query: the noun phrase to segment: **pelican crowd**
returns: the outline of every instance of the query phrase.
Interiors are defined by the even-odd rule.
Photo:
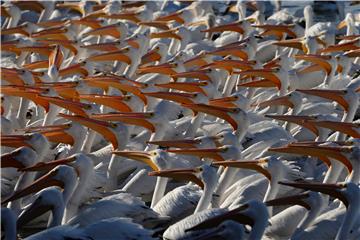
[[[104,240],[119,239],[234,239],[351,240],[360,239],[360,20],[360,4],[356,1],[322,2],[307,1],[295,11],[279,0],[271,2],[246,0],[227,1],[1,1],[1,239],[55,240],[60,239]],[[319,15],[331,16],[330,22],[325,22]]]

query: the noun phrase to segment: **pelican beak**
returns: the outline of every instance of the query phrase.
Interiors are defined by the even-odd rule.
[[[345,205],[347,208],[349,204],[349,203],[346,196],[345,195],[341,190],[345,188],[347,186],[344,184],[332,184],[318,183],[298,182],[279,182],[279,184],[303,189],[305,190],[318,192],[323,193],[338,199],[342,201]]]
[[[242,45],[234,45],[236,46],[222,47],[221,47],[213,51],[207,53],[210,55],[224,56],[228,56],[229,55],[234,56],[246,61],[248,60],[248,56],[246,52],[242,49],[246,48]]]
[[[347,26],[347,24],[345,20],[341,21],[337,26],[338,31],[339,30]]]
[[[145,128],[152,132],[156,131],[155,127],[151,122],[147,120],[154,116],[154,113],[149,113],[151,112],[145,113],[135,113],[129,112],[131,113],[119,113],[99,114],[94,114],[91,116],[95,119],[109,121],[117,121],[132,125],[140,126]]]
[[[203,68],[216,68],[223,69],[229,72],[229,73],[233,73],[234,71],[234,69],[239,69],[244,71],[246,70],[250,70],[254,67],[251,67],[257,62],[255,61],[247,61],[239,60],[225,59],[223,60],[215,61],[209,64],[207,64],[200,67]]]
[[[89,72],[86,70],[87,69],[82,67],[85,66],[86,62],[80,62],[82,63],[74,64],[66,68],[59,70],[59,76],[64,77],[72,75],[79,74],[83,76],[88,76]]]
[[[161,16],[156,19],[156,21],[160,21],[164,22],[175,21],[179,23],[180,24],[184,24],[185,22],[183,18],[181,16],[182,12],[181,10],[176,12],[165,16]]]
[[[190,59],[189,59],[184,62],[184,66],[189,68],[193,66],[198,66],[198,67],[206,65],[208,65],[208,63],[204,58],[206,54],[207,53],[201,53],[196,56]]]
[[[29,167],[19,169],[19,171],[27,172],[40,171],[46,171],[46,172],[50,171],[56,167],[56,166],[63,165],[71,165],[72,162],[76,161],[76,156],[73,156],[66,158],[52,161],[50,162],[45,163],[41,162]]]
[[[64,188],[64,183],[61,181],[57,180],[53,178],[57,173],[57,170],[54,170],[38,179],[30,185],[27,187],[21,190],[14,192],[13,195],[6,199],[2,201],[2,205],[15,200],[26,196],[32,193],[38,192],[39,191],[47,187],[52,186],[58,186],[62,188]]]
[[[30,71],[33,70],[39,69],[43,69],[48,68],[49,64],[47,60],[39,60],[41,61],[31,62],[33,63],[24,64],[23,67]]]
[[[33,11],[39,13],[41,13],[45,8],[43,4],[40,3],[42,2],[32,1],[16,1],[18,2],[14,2],[14,6],[15,5],[22,10],[28,10]]]
[[[282,96],[284,97],[279,97],[269,100],[259,103],[258,106],[261,107],[274,106],[281,105],[286,106],[293,109],[294,105],[290,100],[290,97],[288,96]]]
[[[278,57],[279,58],[274,58],[274,59],[268,62],[263,65],[263,68],[271,68],[280,67],[280,58]]]
[[[217,161],[224,161],[223,157],[219,154],[227,150],[227,148],[225,147],[221,147],[217,148],[201,149],[196,148],[180,149],[171,149],[165,150],[168,152],[178,154],[187,155],[196,156],[200,158],[209,158],[213,159]]]
[[[228,96],[230,97],[226,97],[214,99],[209,100],[209,104],[213,106],[223,107],[228,108],[237,108],[237,105],[233,102],[236,102],[238,100],[238,96]]]
[[[195,93],[186,93],[168,92],[144,92],[143,94],[146,96],[162,99],[179,103],[192,104],[193,102],[191,99],[195,98],[198,95]]]
[[[360,126],[360,124],[356,123],[341,122],[331,121],[315,121],[313,122],[316,126],[330,129],[334,131],[338,131],[345,134],[352,136],[354,138],[360,138],[360,134],[358,130]]]
[[[112,96],[106,95],[88,94],[83,94],[79,95],[79,98],[86,101],[93,102],[97,104],[107,106],[121,112],[129,112],[133,111],[131,109],[124,101],[128,101],[131,97],[132,96]]]
[[[16,156],[18,153],[18,151],[11,151],[13,152],[2,154],[1,157],[1,168],[17,168],[17,169],[25,167],[22,163],[16,160]]]
[[[150,36],[151,39],[160,38],[173,38],[181,41],[182,39],[183,38],[179,35],[175,33],[178,30],[176,29],[170,29],[172,30],[167,30],[167,31],[151,33]]]
[[[190,71],[173,74],[170,76],[175,79],[182,78],[194,78],[205,81],[211,81],[211,79],[207,74],[209,71],[209,69],[206,69],[202,70]]]
[[[48,126],[30,127],[25,129],[26,132],[36,132],[40,133],[46,137],[50,142],[61,143],[73,145],[74,144],[74,140],[72,136],[65,132],[71,127],[71,124],[64,124],[62,125],[52,125]]]
[[[85,111],[91,109],[91,105],[83,103],[72,101],[67,99],[63,99],[58,97],[38,96],[41,98],[46,101],[47,101],[52,104],[56,105],[60,107],[68,110],[78,115],[86,117],[87,115]]]
[[[153,66],[143,67],[139,67],[139,68],[137,72],[139,74],[158,73],[161,74],[169,75],[178,73],[173,69],[173,68],[177,66],[176,62],[175,64],[169,63],[164,63],[166,64],[162,64]]]
[[[25,36],[28,37],[30,36],[28,32],[23,29],[26,28],[26,25],[22,25],[20,26],[4,29],[2,29],[1,34],[1,35],[5,35],[20,34]]]
[[[89,128],[97,132],[103,136],[106,140],[112,143],[114,149],[118,149],[118,141],[116,136],[112,130],[110,129],[116,128],[116,124],[113,124],[98,120],[92,119],[86,117],[75,115],[68,115],[60,113],[59,116],[60,116],[66,119],[76,122]]]
[[[234,131],[238,129],[238,124],[230,114],[232,113],[234,114],[238,113],[239,109],[237,108],[228,108],[215,106],[203,104],[182,104],[183,107],[189,108],[196,112],[201,112],[218,117],[224,120],[230,124],[233,127]]]
[[[145,26],[157,28],[163,30],[169,30],[169,27],[168,27],[166,22],[164,21],[151,21],[147,22],[139,22],[138,25],[141,26]]]
[[[84,7],[84,4],[80,3],[66,2],[62,2],[64,3],[58,3],[56,4],[56,8],[66,8],[70,10],[75,11],[79,13],[83,16],[85,16],[86,15]]]
[[[89,27],[93,29],[101,28],[102,26],[103,20],[92,19],[86,18],[83,18],[79,19],[71,19],[70,22],[72,24],[83,25]]]
[[[277,70],[267,69],[254,69],[250,70],[242,71],[239,72],[235,72],[235,74],[240,74],[249,77],[260,77],[266,80],[268,80],[270,81],[277,86],[278,89],[281,89],[281,81],[275,74]]]
[[[83,34],[83,37],[92,36],[111,36],[117,39],[121,39],[120,38],[122,34],[121,33],[118,29],[118,24],[114,24],[110,25],[94,29],[90,30],[90,31]]]
[[[317,136],[319,135],[319,131],[316,127],[311,120],[316,120],[316,117],[306,116],[288,115],[265,115],[265,117],[266,117],[278,120],[283,121],[291,122],[304,127],[311,131],[312,132]]]
[[[156,176],[163,177],[172,178],[179,181],[190,181],[196,184],[203,189],[204,189],[204,183],[195,175],[200,172],[199,168],[191,169],[193,168],[184,168],[182,169],[176,169],[164,170],[151,172],[147,175],[152,176]]]
[[[305,90],[296,90],[296,91],[307,94],[320,97],[334,101],[335,101],[339,104],[347,111],[349,110],[349,105],[347,101],[345,100],[344,96],[346,93],[346,91],[342,90],[335,90],[315,89],[311,89],[307,90],[303,89]]]
[[[322,53],[328,53],[344,51],[356,50],[359,48],[356,45],[356,43],[359,41],[356,39],[348,42],[335,45],[330,46],[320,51]]]
[[[149,141],[146,143],[156,145],[163,147],[170,148],[170,147],[179,148],[195,148],[197,143],[198,145],[200,142],[199,140],[183,139],[181,140],[173,140],[155,141]]]
[[[155,171],[159,171],[160,170],[158,167],[152,160],[153,154],[152,156],[151,152],[139,151],[113,151],[113,154],[126,158],[135,160],[146,164],[152,168],[154,172]]]
[[[128,44],[128,45],[136,49],[139,49],[140,48],[140,44],[136,41],[138,40],[134,38],[130,38],[125,40]]]
[[[216,162],[212,164],[215,165],[219,165],[227,167],[232,167],[248,169],[254,170],[262,174],[270,181],[271,181],[272,177],[270,172],[266,169],[266,165],[268,161],[267,159],[259,159],[261,160],[251,161],[226,161]]]
[[[264,88],[268,88],[279,87],[276,84],[269,80],[257,80],[253,81],[247,82],[239,84],[238,85],[238,86],[243,87],[247,87]]]
[[[163,88],[177,89],[176,90],[188,92],[193,93],[201,93],[207,96],[206,92],[202,89],[202,87],[207,85],[207,82],[172,82],[168,83],[160,84],[155,84],[155,86]]]
[[[152,62],[159,61],[161,59],[161,55],[158,53],[158,49],[154,48],[156,49],[154,49],[150,51],[141,58],[141,65],[147,64]]]
[[[241,213],[241,211],[243,211],[249,208],[249,204],[245,204],[241,206],[228,212],[216,216],[208,219],[202,222],[191,228],[185,230],[185,232],[191,231],[195,231],[214,228],[219,226],[222,222],[229,220],[235,221],[241,224],[253,226],[255,222],[252,218],[246,215]]]
[[[299,38],[295,39],[291,39],[278,41],[272,44],[283,47],[295,48],[301,50],[303,50],[306,54],[308,51],[304,44],[303,45],[303,40],[302,38]],[[304,48],[305,46],[305,50]]]
[[[283,34],[287,34],[288,36],[292,38],[296,38],[298,36],[290,29],[295,26],[293,25],[273,25],[269,24],[265,25],[251,25],[254,27],[261,28],[265,30],[259,35],[264,36],[274,35],[277,36],[279,40],[283,38]]]
[[[332,68],[328,61],[329,60],[331,59],[331,56],[317,55],[312,55],[309,54],[305,55],[295,55],[295,59],[298,59],[312,62],[313,63],[317,64],[323,68],[327,75],[329,75],[331,72]]]
[[[58,70],[60,67],[63,61],[63,55],[59,45],[56,45],[55,49],[53,50],[49,56],[49,69],[52,66],[56,66]]]
[[[309,193],[302,193],[304,194],[300,194],[291,196],[283,197],[267,201],[267,202],[264,203],[268,206],[275,206],[294,205],[299,205],[307,209],[307,210],[311,210],[311,208],[309,204],[305,201],[303,200],[309,197]]]
[[[244,33],[244,30],[241,25],[243,23],[241,22],[234,22],[236,23],[232,23],[219,26],[212,27],[208,29],[204,30],[201,30],[201,32],[210,32],[208,33],[218,32],[231,31],[236,32],[242,34]]]
[[[119,61],[124,62],[130,65],[132,62],[130,57],[125,54],[126,53],[129,51],[129,48],[125,48],[118,51],[109,52],[96,55],[90,57],[85,60],[88,61],[96,62],[109,61]]]
[[[63,27],[64,26],[59,26],[61,27],[56,27],[39,31],[31,34],[31,37],[37,39],[54,39],[65,40],[69,40],[66,34],[68,31],[68,29]]]
[[[127,13],[122,13],[114,14],[106,16],[105,17],[105,18],[114,19],[123,20],[127,20],[131,21],[135,23],[138,23],[142,21],[137,17],[138,13],[134,12],[129,12]]]
[[[31,147],[31,146],[28,142],[29,139],[30,141],[30,135],[1,135],[1,145],[4,146],[12,147],[16,148],[24,146]]]
[[[19,47],[18,50],[20,50],[22,52],[30,52],[37,53],[41,55],[48,56],[46,57],[50,56],[51,53],[54,48],[49,46],[28,46],[24,47]]]
[[[341,153],[343,152],[347,152],[351,151],[351,149],[347,147],[333,147],[314,145],[316,146],[310,145],[301,144],[299,145],[291,145],[283,147],[274,148],[270,148],[267,150],[274,152],[286,153],[293,154],[307,155],[311,156],[316,157],[323,161],[328,165],[329,165],[329,158],[335,159],[345,165],[348,170],[349,173],[351,173],[353,168],[351,162]]]

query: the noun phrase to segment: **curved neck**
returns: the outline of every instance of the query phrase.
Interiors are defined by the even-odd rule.
[[[161,199],[164,195],[166,189],[167,181],[168,183],[168,178],[161,177],[157,177],[157,180],[154,191],[151,203],[151,208],[154,208],[155,206]]]
[[[185,137],[194,138],[196,133],[196,130],[199,128],[205,117],[205,114],[203,113],[198,113],[198,115],[194,118],[191,119],[191,123],[188,129],[185,134]]]
[[[346,211],[345,217],[341,226],[336,236],[335,240],[344,240],[348,239],[348,234],[350,231],[360,211],[358,205],[357,206],[353,206],[351,203]]]
[[[215,192],[215,195],[212,196],[212,207],[215,208],[219,208],[222,201],[222,197],[224,193],[228,187],[232,182],[234,178],[234,177],[239,170],[240,169],[234,168],[228,168],[230,167],[226,168],[220,178],[218,186]]]
[[[196,208],[194,212],[195,213],[202,211],[206,209],[207,209],[210,204],[213,191],[214,191],[214,187],[208,187],[206,184],[203,191],[203,194],[200,199]]]
[[[17,239],[16,221],[16,217],[12,214],[6,214],[6,220],[5,218],[4,220],[5,216],[1,216],[2,224],[2,226],[5,228],[1,230],[5,235],[4,240],[12,240]]]
[[[55,227],[61,225],[61,224],[65,209],[65,207],[63,203],[63,201],[62,200],[60,205],[53,208],[51,218],[50,216],[49,221],[47,227],[48,228],[50,228]]]
[[[269,182],[267,190],[264,197],[263,202],[265,202],[272,199],[276,198],[277,193],[278,195],[279,189],[279,184],[277,183],[279,179],[278,178],[274,178]],[[273,209],[272,207],[268,207],[267,209],[270,217],[272,216]]]

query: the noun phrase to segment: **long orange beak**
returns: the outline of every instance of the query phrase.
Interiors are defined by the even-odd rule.
[[[55,168],[54,170],[45,175],[38,179],[29,186],[23,189],[16,192],[14,192],[12,196],[4,200],[3,200],[1,204],[5,204],[9,202],[26,196],[32,193],[37,192],[47,187],[52,186],[58,186],[62,188],[64,188],[64,183],[60,181],[53,178],[56,174],[57,172]]]
[[[39,13],[40,13],[45,9],[44,5],[41,4],[41,2],[31,1],[19,1],[12,3],[22,10],[28,10],[33,11]]]
[[[354,138],[360,138],[360,134],[358,130],[360,126],[358,123],[339,122],[333,121],[315,121],[312,123],[319,127],[327,128],[336,131],[338,131],[351,136]]]
[[[349,110],[349,105],[347,101],[345,100],[343,96],[346,94],[346,91],[342,90],[334,90],[316,89],[304,90],[306,89],[302,90],[295,90],[302,93],[303,93],[320,97],[334,101],[335,101],[339,104],[347,111]]]
[[[281,105],[286,106],[293,109],[294,105],[290,100],[290,97],[288,96],[282,96],[284,97],[279,97],[275,98],[259,103],[258,106],[261,107],[274,106]]]
[[[74,64],[66,68],[60,69],[59,74],[59,76],[64,77],[73,75],[78,74],[82,75],[83,76],[88,76],[89,72],[86,70],[87,69],[82,67],[85,66],[86,62],[80,62],[82,63]]]
[[[265,115],[265,117],[267,117],[278,120],[283,121],[291,122],[304,127],[311,131],[312,132],[317,136],[319,135],[319,131],[316,127],[312,121],[317,119],[315,118],[317,117],[307,116],[289,115]]]
[[[306,55],[295,55],[295,59],[303,60],[312,62],[313,63],[317,64],[323,68],[325,72],[329,75],[331,72],[332,68],[328,61],[329,60],[331,59],[331,56],[319,55],[308,54]]]
[[[240,60],[224,59],[225,60],[221,60],[215,61],[209,64],[204,65],[200,68],[212,68],[223,69],[229,72],[229,73],[233,73],[235,69],[239,69],[243,71],[250,70],[254,67],[252,67],[255,63],[255,61],[244,61]]]
[[[210,69],[203,69],[205,70],[200,70],[190,71],[173,74],[170,76],[175,79],[182,78],[194,78],[205,81],[211,81],[211,79],[207,74],[212,70]]]
[[[355,45],[359,40],[356,39],[348,42],[335,45],[332,45],[324,49],[320,50],[321,53],[328,53],[344,51],[356,50],[360,47],[358,47]]]
[[[104,26],[99,28],[93,29],[88,32],[84,33],[83,37],[92,36],[111,36],[117,39],[120,39],[121,35],[122,35],[118,28],[118,24],[111,24],[113,25]]]
[[[20,34],[25,36],[28,37],[30,36],[28,32],[23,29],[26,28],[26,25],[20,25],[22,26],[11,27],[13,28],[2,29],[1,34],[1,35],[5,35]]]
[[[85,45],[81,45],[80,47],[82,48],[94,50],[100,51],[111,52],[115,51],[119,51],[120,49],[119,47],[121,42],[119,41],[110,41],[112,42],[98,43],[91,44]]]
[[[159,61],[161,59],[161,55],[158,52],[159,50],[155,48],[156,49],[154,49],[150,51],[141,58],[141,65],[142,65],[150,63],[157,61]]]
[[[56,66],[58,70],[60,67],[63,61],[63,55],[59,45],[56,45],[55,49],[53,50],[49,56],[49,69],[52,66]]]
[[[169,83],[159,84],[155,84],[155,86],[163,88],[169,88],[187,92],[194,93],[201,93],[207,96],[206,92],[201,88],[209,83],[205,82],[171,82]]]
[[[161,99],[162,99],[179,103],[192,104],[193,102],[191,99],[195,98],[197,96],[196,92],[195,94],[191,93],[186,93],[168,92],[144,92],[143,95]]]
[[[123,101],[127,101],[132,97],[130,96],[111,96],[107,95],[89,94],[82,94],[78,96],[80,97],[79,98],[86,101],[97,103],[97,104],[107,106],[121,112],[132,112],[131,108]]]
[[[93,119],[86,117],[75,115],[68,115],[60,113],[59,116],[60,116],[66,119],[77,122],[80,124],[85,126],[97,132],[103,136],[106,140],[112,143],[114,149],[118,149],[118,141],[116,136],[113,131],[109,130],[116,127],[116,125],[115,124],[111,124],[107,122]]]
[[[273,152],[277,152],[293,154],[307,155],[317,157],[321,160],[325,162],[326,164],[330,164],[324,159],[332,158],[337,160],[345,165],[350,173],[352,172],[352,165],[350,161],[341,153],[343,152],[347,152],[351,151],[349,148],[345,147],[333,147],[314,145],[316,146],[309,145],[305,145],[302,144],[298,145],[291,145],[283,147],[273,148],[269,148],[268,150]]]
[[[42,30],[31,34],[31,37],[37,39],[55,39],[66,40],[70,40],[66,35],[66,34],[68,31],[68,29],[66,27],[62,26],[58,27],[55,27]]]
[[[227,167],[243,168],[248,169],[254,170],[264,175],[270,182],[272,177],[270,172],[266,169],[266,165],[268,161],[267,159],[259,159],[261,160],[249,161],[222,161],[213,163],[213,165],[219,165]]]
[[[104,16],[104,18],[115,19],[123,20],[127,20],[131,21],[135,23],[139,23],[141,20],[137,17],[138,13],[136,12],[128,12],[124,13],[120,13]]]
[[[224,161],[223,157],[219,154],[227,150],[227,148],[225,147],[220,147],[218,148],[200,149],[196,148],[180,149],[171,149],[166,150],[167,152],[185,155],[189,155],[196,156],[200,158],[209,158],[213,159],[217,161]]]
[[[20,50],[22,52],[30,52],[37,53],[44,56],[49,57],[51,53],[54,48],[55,47],[47,46],[28,46],[26,47],[19,47],[18,50]]]
[[[236,32],[242,34],[244,33],[244,29],[242,27],[242,22],[234,22],[236,23],[231,23],[218,26],[213,27],[203,30],[200,31],[203,32],[210,32],[208,33],[218,32],[231,31]]]
[[[100,28],[104,22],[101,18],[100,20],[96,19],[82,18],[80,19],[71,19],[70,22],[72,24],[79,25],[83,25],[91,28],[94,29]]]
[[[230,55],[233,56],[240,58],[245,61],[249,60],[248,59],[248,56],[246,52],[244,50],[245,46],[243,45],[234,45],[236,46],[222,47],[221,47],[213,51],[207,53],[210,55],[222,56],[222,57]]]
[[[265,202],[266,205],[269,206],[275,206],[294,205],[299,205],[307,209],[307,210],[311,210],[311,208],[309,204],[305,201],[303,200],[310,196],[309,193],[302,193],[304,194],[292,195],[294,196],[289,196],[278,198]]]
[[[275,74],[277,70],[269,69],[251,69],[253,70],[242,71],[234,73],[239,74],[249,77],[260,77],[270,81],[277,86],[278,89],[281,89],[281,81]]]
[[[155,176],[171,178],[175,179],[179,181],[190,181],[196,184],[202,188],[203,190],[204,188],[204,184],[195,174],[201,171],[197,168],[194,169],[190,168],[183,168],[181,169],[174,169],[164,170],[151,172],[150,171],[149,176]]]
[[[124,62],[128,64],[131,64],[132,62],[130,57],[125,54],[126,53],[130,50],[128,48],[124,48],[124,49],[117,51],[104,53],[92,56],[86,59],[86,61],[100,62],[105,61],[119,61]]]
[[[342,184],[331,184],[319,183],[299,182],[279,182],[279,184],[280,184],[297,188],[300,188],[306,190],[320,192],[331,196],[340,200],[344,203],[347,208],[349,204],[347,197],[340,191],[346,187],[346,185]]]
[[[142,75],[140,74],[156,73],[168,75],[174,74],[178,73],[172,68],[178,67],[176,63],[165,63],[163,64],[158,65],[143,67],[139,67],[137,71],[137,74]]]
[[[27,133],[31,132],[33,133],[35,132],[40,133],[46,137],[50,142],[61,143],[73,145],[75,140],[74,140],[72,136],[67,133],[66,131],[71,128],[71,124],[62,124],[60,125],[53,125],[45,126],[31,127],[24,129]]]
[[[200,140],[187,139],[183,139],[181,140],[172,140],[154,141],[148,141],[147,143],[169,148],[171,147],[178,148],[195,148],[197,143],[198,145],[200,142]]]
[[[85,16],[86,13],[84,7],[85,3],[83,2],[78,3],[74,2],[66,2],[62,3],[58,3],[56,4],[56,8],[66,8],[70,10],[75,11],[79,13],[83,16]]]
[[[163,30],[168,30],[170,29],[165,21],[142,21],[144,22],[139,22],[138,25],[141,26],[145,26],[157,28]]]
[[[47,172],[51,170],[57,166],[62,165],[71,165],[71,163],[77,160],[76,156],[72,156],[70,157],[56,160],[45,163],[41,162],[29,167],[23,168],[22,168],[19,170],[25,172],[38,171],[45,171]]]
[[[275,45],[284,47],[295,48],[301,50],[305,50],[304,47],[303,40],[302,38],[299,38],[295,39],[283,40],[273,43]],[[306,52],[308,51],[303,51]]]
[[[209,104],[213,106],[223,107],[228,108],[235,108],[238,106],[233,102],[235,102],[239,99],[238,96],[228,96],[230,97],[226,97],[214,99],[209,100]]]
[[[113,154],[126,158],[132,159],[146,164],[151,167],[154,171],[158,171],[160,170],[158,166],[153,162],[152,157],[154,156],[152,152],[138,151],[113,151]]]
[[[200,67],[208,64],[207,59],[206,61],[205,56],[208,54],[205,52],[201,52],[196,56],[187,60],[184,62],[184,66],[188,68],[195,66]]]
[[[180,35],[176,34],[176,31],[179,29],[173,29],[169,30],[160,32],[155,32],[150,34],[150,38],[152,39],[159,38],[173,38],[181,41],[182,39],[182,37]]]
[[[1,135],[1,145],[4,146],[12,147],[16,148],[24,146],[30,147],[32,146],[28,143],[28,139],[29,141],[31,137],[30,135]]]
[[[292,38],[296,38],[298,36],[290,29],[294,27],[294,25],[274,25],[268,24],[266,25],[251,25],[254,27],[261,28],[265,30],[261,33],[259,34],[262,36],[266,36],[273,35],[277,37],[280,41],[283,38],[284,34],[288,34],[286,35]]]
[[[84,110],[84,109],[87,110],[91,109],[91,105],[83,103],[72,101],[67,99],[63,99],[58,97],[38,96],[41,98],[46,101],[47,101],[52,104],[56,105],[60,107],[68,110],[72,112],[81,116],[87,116],[87,114]]]
[[[181,17],[182,11],[183,10],[179,10],[179,11],[173,13],[165,16],[161,16],[155,19],[157,21],[167,22],[171,21],[175,21],[179,23],[179,24],[183,24],[185,23],[184,19]]]
[[[238,127],[238,123],[228,114],[235,113],[235,114],[240,110],[237,108],[227,108],[209,105],[203,104],[182,104],[182,106],[189,108],[196,112],[201,112],[218,117],[226,121],[232,126],[235,131]]]
[[[352,50],[345,53],[345,56],[352,58],[360,57],[360,49],[356,49],[358,50]]]
[[[94,114],[91,116],[95,119],[109,121],[117,121],[122,122],[128,124],[144,127],[145,128],[152,132],[156,131],[155,127],[152,123],[147,120],[153,116],[153,113],[134,113],[130,112],[132,113],[119,113],[99,114]]]

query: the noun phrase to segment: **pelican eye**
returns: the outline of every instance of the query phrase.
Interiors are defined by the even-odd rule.
[[[118,125],[114,123],[110,123],[110,127],[112,128],[116,128],[117,126]]]
[[[92,106],[88,104],[84,106],[84,109],[88,110],[92,109]]]
[[[154,49],[159,50],[161,48],[158,46]]]

